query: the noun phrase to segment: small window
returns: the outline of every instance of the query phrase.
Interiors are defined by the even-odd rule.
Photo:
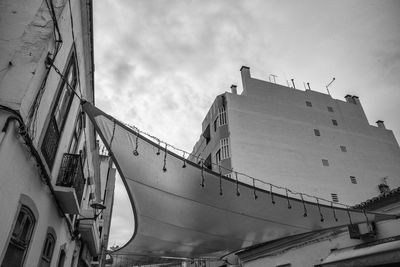
[[[310,101],[306,101],[306,106],[308,107],[312,107],[312,103]]]
[[[218,165],[220,163],[221,159],[221,150],[219,149],[216,153],[216,164]]]
[[[219,119],[219,123],[220,121],[219,126],[221,126],[227,124],[226,112],[224,107],[220,107],[219,109],[218,107]]]
[[[357,181],[355,176],[350,176],[351,183],[353,184],[357,184]]]
[[[340,146],[341,151],[343,152],[347,152],[347,150],[346,146]]]
[[[326,159],[322,159],[322,162],[323,166],[329,166],[329,161]]]
[[[333,202],[339,202],[338,195],[335,193],[331,193],[331,197]]]
[[[222,160],[230,157],[229,146],[229,140],[228,138],[224,138],[220,140],[221,160],[222,158]]]
[[[337,120],[332,119],[332,123],[334,126],[338,126],[338,124]]]
[[[50,233],[48,233],[46,237],[42,253],[41,259],[40,266],[50,266],[51,261],[54,249],[55,244],[55,240],[54,236]]]
[[[314,129],[314,132],[315,136],[320,136],[320,131],[318,129]]]
[[[213,125],[214,131],[215,133],[217,129],[218,116],[214,121]]]
[[[334,112],[333,107],[328,106],[327,108],[329,112]]]

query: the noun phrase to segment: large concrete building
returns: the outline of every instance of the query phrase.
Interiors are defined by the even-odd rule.
[[[113,196],[114,173],[109,157],[99,155],[99,147],[93,126],[81,109],[81,99],[94,103],[94,73],[93,48],[92,1],[64,0],[40,0],[24,1],[7,0],[0,3],[0,130],[0,266],[91,266],[99,264],[108,238],[109,222]]]
[[[385,128],[383,121],[377,121],[377,127],[369,124],[358,96],[345,95],[345,101],[334,99],[329,95],[310,90],[303,91],[250,77],[250,68],[242,66],[241,71],[243,86],[243,93],[238,96],[236,86],[231,86],[231,92],[217,96],[202,124],[202,134],[199,141],[195,144],[190,160],[202,163],[207,167],[235,179],[235,172],[241,172],[269,183],[288,188],[295,191],[350,205],[360,209],[395,214],[399,214],[400,188],[400,149],[392,131]],[[241,266],[381,266],[400,266],[400,224],[399,219],[376,223],[364,223],[347,227],[307,233],[283,238],[249,247],[237,252],[238,261]],[[261,183],[255,185],[261,187],[266,185]]]
[[[241,67],[243,93],[238,96],[236,86],[232,86],[232,91],[217,96],[202,124],[202,135],[191,153],[205,159],[206,166],[219,172],[217,163],[225,167],[221,170],[226,176],[232,170],[244,173],[270,183],[337,202],[353,205],[375,196],[388,187],[400,187],[400,149],[392,131],[385,128],[383,121],[377,121],[377,127],[369,124],[358,96],[346,95],[344,101],[333,99],[330,95],[310,90],[304,91],[253,78],[248,67]]]

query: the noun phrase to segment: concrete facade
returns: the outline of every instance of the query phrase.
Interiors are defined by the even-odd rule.
[[[242,95],[227,92],[217,97],[204,120],[202,127],[204,133],[209,126],[213,129],[213,122],[218,116],[218,108],[225,105],[227,123],[215,131],[211,130],[209,144],[203,134],[193,149],[193,154],[205,158],[211,155],[212,162],[216,163],[215,154],[220,148],[219,139],[229,138],[230,156],[222,161],[223,166],[279,186],[286,187],[294,191],[301,192],[332,200],[332,194],[336,194],[339,202],[350,205],[354,205],[379,194],[378,184],[386,183],[392,188],[400,187],[400,149],[392,131],[385,128],[382,121],[378,126],[369,125],[360,101],[357,96],[346,96],[346,101],[334,99],[329,95],[309,90],[303,91],[256,79],[251,77],[249,68],[243,66],[241,70],[243,86]],[[317,137],[314,129],[320,133]],[[225,174],[230,172],[225,170]]]
[[[80,97],[94,104],[92,1],[63,0],[53,1],[34,0],[30,1],[1,1],[0,8],[1,27],[0,54],[0,133],[0,260],[2,267],[15,258],[14,266],[90,266],[100,264],[101,249],[107,246],[102,239],[108,235],[108,231],[103,231],[104,220],[110,220],[111,206],[107,207],[103,215],[90,219],[99,213],[90,206],[94,203],[103,203],[112,204],[113,191],[104,196],[105,183],[110,180],[113,184],[115,172],[110,172],[109,157],[99,156],[99,148],[93,126],[80,109]],[[22,243],[24,253],[12,256],[9,252],[10,244],[16,244],[16,236],[20,234],[17,229],[21,222],[19,215],[24,207],[30,211],[33,221],[29,238]],[[54,118],[59,120],[56,144],[49,134]],[[46,255],[44,249],[48,234],[55,238]],[[52,151],[51,159],[44,154],[47,148]],[[67,84],[74,85],[73,93]]]

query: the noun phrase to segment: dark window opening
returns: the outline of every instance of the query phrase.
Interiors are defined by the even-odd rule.
[[[320,131],[318,129],[314,129],[314,132],[315,136],[320,136]]]
[[[338,195],[335,193],[331,193],[332,201],[335,202],[339,202]]]
[[[332,119],[332,123],[334,126],[338,126],[338,124],[337,120]]]
[[[221,150],[219,149],[216,153],[216,164],[218,165],[220,163],[221,159]]]
[[[211,138],[210,129],[210,125],[208,125],[203,133],[204,134],[202,134],[206,141],[206,145],[207,144],[210,142]]]
[[[327,159],[322,159],[322,162],[323,166],[329,166],[329,163]]]
[[[327,108],[329,112],[334,112],[333,108],[329,106]]]
[[[347,152],[347,150],[346,146],[340,146],[341,151],[343,152]]]
[[[206,158],[206,160],[204,162],[204,166],[209,169],[211,170],[212,169],[211,154]]]
[[[351,183],[353,184],[357,184],[357,181],[355,176],[350,176]]]
[[[215,133],[217,129],[217,126],[218,116],[214,121],[213,125],[214,131]]]
[[[312,103],[310,101],[306,101],[306,106],[308,107],[312,107]]]
[[[46,237],[43,249],[41,258],[40,265],[41,266],[45,267],[50,266],[51,261],[54,249],[55,241],[55,240],[54,236],[50,233],[48,233]]]

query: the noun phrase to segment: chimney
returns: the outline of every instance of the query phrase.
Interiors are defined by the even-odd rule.
[[[377,127],[378,125],[378,128],[386,129],[385,124],[384,126],[384,121],[380,120],[378,120],[377,122],[376,120]]]
[[[348,103],[356,104],[354,102],[354,100],[351,95],[348,94],[344,97],[346,101]]]
[[[248,91],[247,85],[250,81],[251,79],[250,72],[250,68],[246,66],[243,66],[240,68],[242,81],[243,87],[242,85],[243,92],[242,90],[242,95],[248,95]]]
[[[357,96],[352,96],[354,103],[355,104],[360,104],[359,97]]]
[[[235,85],[231,85],[231,91],[233,94],[237,94],[237,86]]]

